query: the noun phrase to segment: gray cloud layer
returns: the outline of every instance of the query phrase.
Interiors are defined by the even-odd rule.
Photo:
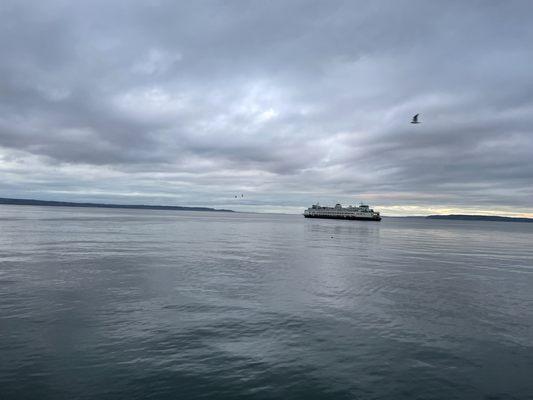
[[[326,201],[365,199],[393,213],[426,212],[439,209],[492,210],[533,213],[533,133],[533,46],[533,5],[527,1],[364,1],[220,1],[180,2],[155,0],[140,2],[3,1],[0,11],[0,196],[120,201],[126,199],[164,203],[230,206],[237,209],[294,210],[316,200]],[[410,116],[419,112],[424,123],[417,126],[409,124]],[[246,193],[245,199],[233,203],[233,193]]]

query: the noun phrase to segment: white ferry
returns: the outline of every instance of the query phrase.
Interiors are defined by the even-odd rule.
[[[308,208],[303,214],[305,218],[323,218],[336,219],[359,220],[363,220],[380,221],[381,219],[380,213],[373,210],[367,205],[362,204],[359,206],[352,206],[344,207],[340,204],[337,204],[333,207],[321,206],[317,204]]]

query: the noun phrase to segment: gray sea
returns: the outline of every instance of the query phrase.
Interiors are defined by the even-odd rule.
[[[468,399],[533,399],[533,224],[522,223],[449,221],[384,217],[382,222],[309,220],[297,215],[281,215],[17,206],[0,206],[0,399]]]

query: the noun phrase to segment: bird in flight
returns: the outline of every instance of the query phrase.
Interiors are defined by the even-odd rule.
[[[415,114],[417,115],[414,115],[411,122],[412,124],[416,124],[421,123],[418,120],[418,118],[419,114]]]

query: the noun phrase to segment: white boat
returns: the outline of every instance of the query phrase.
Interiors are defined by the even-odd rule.
[[[305,218],[321,218],[336,219],[359,220],[363,220],[380,221],[381,219],[380,213],[372,209],[367,205],[362,204],[358,206],[352,206],[344,207],[340,204],[337,204],[333,207],[321,206],[317,204],[306,209],[303,214]]]

